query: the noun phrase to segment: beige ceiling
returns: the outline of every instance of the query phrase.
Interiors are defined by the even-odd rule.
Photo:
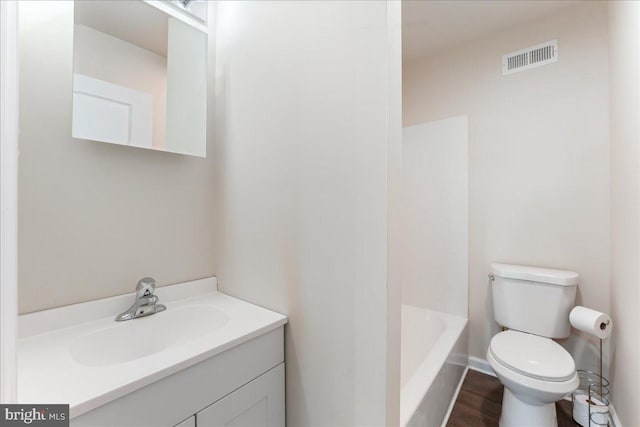
[[[485,35],[504,30],[522,23],[540,18],[561,8],[579,3],[579,1],[527,0],[418,0],[411,0],[402,2],[403,62],[410,62],[433,55],[447,49]]]

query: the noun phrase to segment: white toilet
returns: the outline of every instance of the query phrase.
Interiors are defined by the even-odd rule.
[[[574,305],[578,279],[578,273],[567,271],[495,263],[491,265],[494,312],[496,323],[509,329],[492,337],[487,354],[487,359],[504,387],[500,427],[522,426],[557,427],[555,403],[578,387],[579,381],[572,356],[551,338],[567,338],[570,332],[569,313]]]

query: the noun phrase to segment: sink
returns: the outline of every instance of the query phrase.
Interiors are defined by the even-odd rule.
[[[115,315],[129,307],[136,293],[127,294],[20,315],[18,319],[18,357],[17,370],[19,403],[40,402],[64,402],[69,404],[70,418],[74,419],[112,402],[122,402],[109,407],[120,408],[122,403],[139,405],[141,401],[128,397],[138,390],[202,363],[212,363],[234,372],[225,372],[225,380],[235,375],[235,367],[253,353],[258,360],[282,361],[282,327],[288,321],[285,316],[242,301],[218,291],[216,278],[210,277],[180,284],[158,287],[155,292],[167,309],[158,313],[123,322],[115,322]],[[176,408],[155,403],[151,425],[167,424],[165,415]],[[87,422],[86,425],[136,425],[131,419],[132,415],[123,410],[116,422]],[[184,408],[193,407],[193,393],[186,393],[184,401],[171,398]],[[239,375],[247,381],[252,374],[243,368]],[[219,390],[219,383],[209,381],[208,390]],[[211,403],[208,396],[202,395],[202,408]],[[240,347],[254,349],[248,353],[238,352]],[[257,370],[268,367],[261,362],[254,365]],[[257,348],[264,348],[267,354],[256,354]],[[198,408],[194,407],[187,412],[191,414]]]
[[[69,344],[69,350],[72,356],[78,363],[90,367],[105,366],[128,362],[158,353],[170,347],[179,346],[206,336],[225,325],[229,319],[227,315],[211,306],[203,305],[174,308],[168,307],[166,311],[124,322],[113,322],[113,325],[94,331],[86,335],[78,337]]]

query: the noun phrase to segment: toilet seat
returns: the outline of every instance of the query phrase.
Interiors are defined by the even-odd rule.
[[[510,330],[495,335],[492,339],[489,348],[490,353],[496,361],[505,367],[527,377],[550,382],[562,382],[570,380],[576,376],[575,363],[571,355],[562,347],[551,339],[516,331]]]

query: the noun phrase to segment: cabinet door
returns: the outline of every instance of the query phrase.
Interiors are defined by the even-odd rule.
[[[173,427],[196,427],[196,420],[195,415],[181,422],[175,426]]]
[[[198,427],[284,427],[285,423],[284,378],[284,364],[282,363],[269,371],[196,414]]]

